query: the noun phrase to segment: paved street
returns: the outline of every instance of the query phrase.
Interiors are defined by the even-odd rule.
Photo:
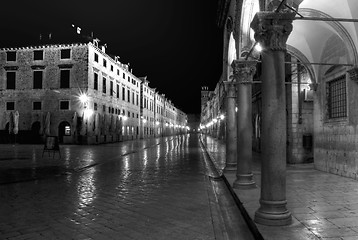
[[[215,237],[203,165],[202,157],[199,151],[197,138],[190,138],[182,136],[173,138],[155,139],[144,141],[136,141],[120,145],[112,144],[96,146],[61,146],[62,160],[47,156],[41,160],[42,146],[3,146],[0,164],[2,172],[2,185],[0,185],[0,239],[214,239]],[[9,181],[22,181],[17,183],[7,183],[4,174],[11,166],[15,166],[7,176]],[[16,148],[26,148],[22,151],[16,150]],[[4,153],[5,149],[13,154]],[[41,180],[27,180],[37,178]]]
[[[189,135],[141,140],[93,146],[61,145],[61,156],[46,153],[42,159],[43,145],[0,145],[0,239],[18,240],[25,239],[132,239],[253,239],[230,194],[218,181],[212,184],[208,177],[207,158],[199,144],[198,135]]]
[[[265,240],[342,240],[358,240],[358,183],[356,180],[320,171],[314,169],[313,164],[288,164],[286,182],[287,207],[291,212],[293,217],[292,225],[279,227],[267,226],[257,224],[257,228]],[[265,158],[258,153],[253,152],[253,173],[257,188],[248,190],[234,189],[235,193],[243,204],[251,219],[254,219],[254,215],[259,206],[261,179],[261,167],[260,162]],[[219,170],[224,169],[225,153],[225,146],[223,142],[209,136],[203,135],[203,141],[207,149],[210,153],[213,161]],[[236,178],[235,173],[225,173],[225,176],[232,187]]]

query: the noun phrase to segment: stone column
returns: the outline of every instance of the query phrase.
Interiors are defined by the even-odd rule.
[[[256,71],[256,61],[235,60],[232,64],[236,81],[237,97],[237,105],[238,109],[237,118],[237,163],[236,180],[233,185],[234,188],[243,188],[245,189],[257,187],[253,179],[252,168],[252,84],[253,76]]]
[[[255,214],[255,222],[266,225],[287,225],[291,223],[291,214],[286,207],[286,120],[285,71],[284,67],[286,46],[287,39],[292,30],[292,23],[295,13],[258,12],[255,16],[251,24],[251,28],[255,31],[255,38],[261,45],[263,49],[261,54],[262,60],[262,69],[261,73],[262,89],[262,143],[261,176],[261,188],[260,207]]]
[[[226,94],[227,92],[226,101],[226,156],[226,164],[224,172],[232,172],[236,171],[236,167],[237,147],[236,143],[237,141],[236,118],[235,105],[236,96],[235,89],[235,82],[231,81],[226,81],[225,84]]]

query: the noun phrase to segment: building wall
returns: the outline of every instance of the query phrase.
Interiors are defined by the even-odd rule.
[[[139,138],[140,126],[140,105],[141,93],[140,88],[142,80],[136,77],[129,69],[129,65],[120,63],[117,57],[112,57],[107,54],[104,47],[100,47],[94,43],[70,44],[48,45],[8,49],[0,49],[0,142],[9,142],[8,135],[9,131],[5,129],[9,124],[10,115],[18,111],[20,115],[19,128],[19,136],[29,135],[29,142],[33,142],[32,134],[34,123],[39,123],[40,127],[35,132],[37,138],[43,142],[45,135],[45,118],[49,113],[51,121],[50,129],[46,134],[60,136],[62,142],[63,123],[69,126],[69,135],[63,137],[63,143],[82,143],[93,144]],[[146,111],[146,116],[150,125],[148,129],[148,136],[154,136],[154,111],[155,107],[154,102],[155,90],[148,88],[148,107]],[[60,73],[63,68],[70,71],[70,88],[60,88]],[[33,89],[33,71],[43,71],[42,89]],[[16,89],[7,89],[7,72],[15,72],[16,78]],[[16,61],[6,62],[7,51],[16,51]],[[43,60],[33,60],[34,50],[43,50]],[[70,49],[70,57],[66,59],[60,59],[61,49]],[[69,109],[65,110],[60,109],[60,101],[69,101]],[[41,110],[32,110],[34,101],[42,102]],[[14,110],[6,111],[7,102],[15,102]],[[86,94],[88,98],[84,103],[80,101],[81,94]],[[98,89],[94,88],[95,74],[98,78]],[[123,101],[122,86],[125,90]],[[128,90],[131,96],[128,100]],[[103,81],[105,77],[105,86]]]
[[[310,89],[308,82],[312,82],[307,70],[301,65],[292,64],[289,70],[291,74],[290,84],[286,84],[286,92],[287,100],[286,99],[287,108],[287,163],[298,163],[313,162],[313,153],[312,149],[309,145],[313,136],[313,99],[306,98],[304,94]],[[291,58],[294,62],[295,59]]]
[[[10,120],[8,118],[10,111],[6,111],[6,102],[11,101],[15,101],[15,111],[19,111],[19,131],[31,131],[32,124],[38,120],[41,124],[41,135],[44,127],[44,119],[48,112],[51,114],[51,125],[50,134],[57,135],[60,122],[65,121],[71,124],[73,114],[79,107],[78,97],[80,88],[85,88],[87,83],[87,49],[86,45],[78,44],[70,45],[56,45],[52,47],[45,46],[13,49],[5,49],[0,51],[0,85],[2,90],[0,94],[0,110],[3,115],[0,119],[2,130]],[[11,67],[15,67],[16,79],[16,90],[7,89],[6,82],[6,73]],[[70,88],[60,88],[60,73],[61,69],[66,69],[70,70]],[[33,71],[43,71],[42,89],[33,89]],[[6,62],[6,52],[11,50],[17,52],[17,61],[13,62]],[[60,53],[61,49],[71,49],[71,55],[70,59],[60,59]],[[44,54],[43,60],[33,60],[33,54],[34,50],[43,50]],[[66,100],[70,101],[70,105],[69,110],[60,110],[59,105],[61,100]],[[42,110],[33,110],[33,101],[38,101],[42,103]]]
[[[358,131],[357,126],[358,122],[358,99],[357,101],[358,87],[357,82],[353,81],[347,71],[352,67],[338,66],[322,66],[319,72],[320,80],[314,101],[314,162],[317,169],[344,176],[357,179],[358,151]],[[327,95],[327,86],[330,81],[343,75],[346,82],[347,98],[347,116],[339,118],[329,118],[328,114]],[[347,62],[348,58],[347,50],[344,43],[339,38],[332,38],[327,41],[325,55],[322,56],[322,62]]]

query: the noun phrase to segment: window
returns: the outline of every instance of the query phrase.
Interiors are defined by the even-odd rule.
[[[97,103],[94,103],[94,110],[97,111],[98,107]]]
[[[116,93],[116,97],[119,98],[119,85],[118,83],[116,87],[117,87],[116,91],[117,89]]]
[[[123,79],[125,79],[125,73],[123,73]]]
[[[60,58],[63,59],[70,59],[71,55],[71,49],[61,49],[61,53],[60,56],[61,54]]]
[[[106,67],[107,66],[107,62],[106,59],[103,59],[103,66]]]
[[[41,110],[42,108],[42,102],[38,101],[34,102],[33,103],[33,110]]]
[[[130,90],[127,90],[127,101],[130,102]]]
[[[60,103],[60,110],[69,110],[69,101],[67,100],[61,100]]]
[[[128,117],[130,117],[130,115],[131,115],[129,111],[128,112]]]
[[[119,69],[117,69],[117,70],[117,74],[119,77],[120,73]]]
[[[328,114],[328,118],[332,119],[333,118],[338,118],[347,117],[347,100],[346,81],[346,77],[347,76],[343,75],[327,83],[327,100]]]
[[[70,70],[66,69],[67,70],[61,70],[60,73],[60,88],[70,88]]]
[[[97,53],[94,53],[94,61],[98,63],[99,61],[99,57]]]
[[[33,74],[33,89],[42,89],[43,73],[43,71],[34,71]]]
[[[8,111],[15,110],[15,102],[11,101],[7,102],[6,103],[6,110]]]
[[[8,51],[10,52],[6,52],[7,58],[5,59],[9,62],[12,61],[16,61],[16,51]]]
[[[43,60],[43,50],[34,50],[33,55],[33,60]]]
[[[106,110],[106,106],[104,104],[102,108],[103,112],[107,111]]]
[[[113,81],[110,81],[110,96],[113,96]]]
[[[97,90],[98,90],[98,74],[96,73],[94,73],[94,89]]]
[[[139,103],[139,96],[140,95],[136,94],[136,104],[138,107]]]
[[[103,92],[105,95],[106,91],[106,79],[107,78],[103,77]]]
[[[133,91],[132,93],[132,103],[134,106],[135,102],[135,95]]]
[[[6,75],[7,73],[7,78],[6,80],[7,84],[6,89],[15,89],[16,87],[16,72],[7,72]]]
[[[132,82],[130,80],[130,76],[128,76],[128,82]]]
[[[113,69],[114,71],[113,65],[111,65],[110,69],[113,73]]]
[[[125,101],[125,89],[126,88],[122,87],[122,100]]]
[[[111,113],[111,107],[109,105],[108,109],[108,113]]]

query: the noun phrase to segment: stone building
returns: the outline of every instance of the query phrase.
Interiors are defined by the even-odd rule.
[[[357,91],[358,37],[358,2],[354,0],[331,1],[317,0],[289,0],[285,1],[273,0],[219,0],[218,24],[223,30],[223,71],[214,91],[202,90],[202,131],[215,136],[218,123],[216,114],[222,111],[225,115],[225,136],[227,147],[227,166],[231,166],[235,161],[237,165],[235,187],[254,187],[251,166],[251,149],[262,152],[262,170],[260,207],[255,213],[255,221],[267,225],[282,225],[289,224],[291,220],[290,213],[286,208],[285,191],[285,174],[286,162],[294,164],[312,162],[317,169],[357,179],[358,166],[357,157],[358,131]],[[221,98],[221,89],[225,97]]]
[[[63,143],[75,143],[94,144],[119,141],[154,136],[154,109],[156,108],[154,98],[156,92],[147,86],[147,82],[135,76],[129,68],[128,64],[121,63],[118,57],[106,53],[106,46],[98,46],[98,41],[95,39],[89,42],[65,44],[42,44],[44,45],[0,49],[0,142],[6,142],[15,141],[15,136],[17,142],[42,142],[45,136],[51,135],[59,137],[59,141]],[[163,97],[160,106],[171,105],[171,101]],[[145,135],[143,135],[143,119],[147,119],[150,126],[145,126]],[[185,122],[178,122],[172,115],[170,120],[184,126]],[[164,112],[159,113],[164,119]],[[147,101],[143,106],[143,98]],[[164,133],[168,131],[160,130]]]

